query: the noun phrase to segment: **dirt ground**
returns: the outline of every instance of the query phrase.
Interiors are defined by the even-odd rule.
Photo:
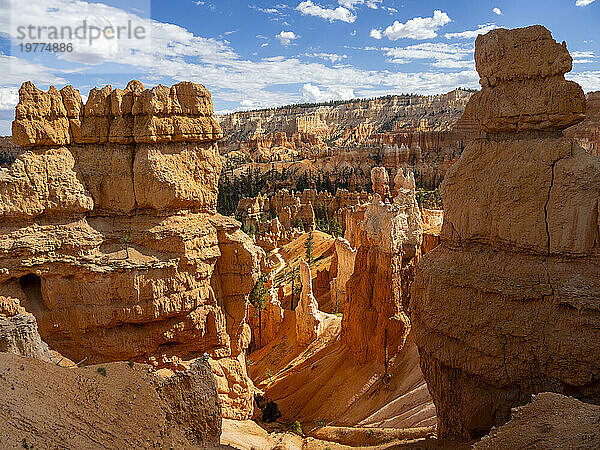
[[[508,423],[491,431],[489,435],[483,438],[473,447],[477,449],[511,449],[515,448],[544,449],[600,449],[600,406],[584,403],[571,397],[567,397],[559,394],[546,392],[535,396],[532,402],[522,407],[513,409],[512,418]]]
[[[149,366],[140,364],[114,363],[78,368],[64,368],[51,363],[7,353],[0,353],[0,448],[70,449],[143,448],[161,447],[184,448],[206,448],[190,439],[185,425],[170,423],[164,403],[156,389],[156,377],[148,371]]]

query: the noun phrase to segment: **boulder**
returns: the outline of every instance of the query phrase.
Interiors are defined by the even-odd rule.
[[[47,344],[43,342],[39,334],[37,324],[34,316],[27,314],[18,314],[6,319],[0,318],[0,352],[15,354],[47,361],[51,361],[51,354]]]
[[[467,104],[465,114],[476,121],[481,129],[489,133],[561,130],[585,119],[586,100],[582,88],[575,83],[564,79],[564,74],[572,69],[572,59],[567,50],[565,43],[559,44],[553,39],[549,31],[542,26],[538,25],[514,30],[498,29],[477,37],[475,55],[476,67],[481,78],[480,82],[482,89],[471,98]]]

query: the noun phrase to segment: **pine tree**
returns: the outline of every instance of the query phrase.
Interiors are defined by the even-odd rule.
[[[296,285],[297,273],[298,265],[296,268],[292,268],[292,275],[291,273],[292,281],[291,292],[290,309],[294,311],[294,303],[296,291],[297,290]]]
[[[307,261],[309,265],[312,264],[313,260],[313,249],[314,245],[313,238],[313,234],[312,229],[309,233],[309,234],[305,243],[305,256]]]
[[[251,291],[249,295],[249,301],[254,307],[258,311],[259,323],[259,347],[262,346],[262,310],[265,308],[267,300],[267,289],[265,288],[266,276],[265,274],[261,274],[255,285]]]
[[[343,232],[342,228],[339,222],[334,218],[331,223],[330,228],[330,234],[336,237],[342,236]]]

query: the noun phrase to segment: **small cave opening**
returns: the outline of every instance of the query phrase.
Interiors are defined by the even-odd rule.
[[[19,277],[19,284],[26,296],[29,304],[27,309],[31,311],[35,315],[47,309],[43,299],[41,284],[41,278],[32,273]]]

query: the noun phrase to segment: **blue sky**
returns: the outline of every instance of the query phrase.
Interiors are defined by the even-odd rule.
[[[108,0],[100,2],[61,0],[0,0],[0,121],[0,136],[9,134],[18,88],[23,81],[31,80],[40,88],[73,84],[85,96],[93,86],[124,87],[130,79],[138,79],[148,86],[188,80],[206,85],[212,93],[216,112],[222,112],[295,103],[406,93],[437,94],[461,87],[478,88],[478,79],[472,59],[476,34],[497,27],[516,27],[538,24],[547,26],[558,41],[566,41],[575,62],[569,78],[579,82],[586,91],[600,90],[600,0],[510,0],[479,1],[340,0],[250,1],[218,0],[190,1]],[[93,39],[60,39],[49,35],[50,30],[37,30],[39,26],[74,29],[85,21],[89,33],[92,27],[114,33]],[[27,52],[26,43],[41,42],[73,43],[71,52]],[[115,40],[114,29],[129,24],[143,29],[140,40],[124,35]],[[30,25],[36,33],[23,36]]]

